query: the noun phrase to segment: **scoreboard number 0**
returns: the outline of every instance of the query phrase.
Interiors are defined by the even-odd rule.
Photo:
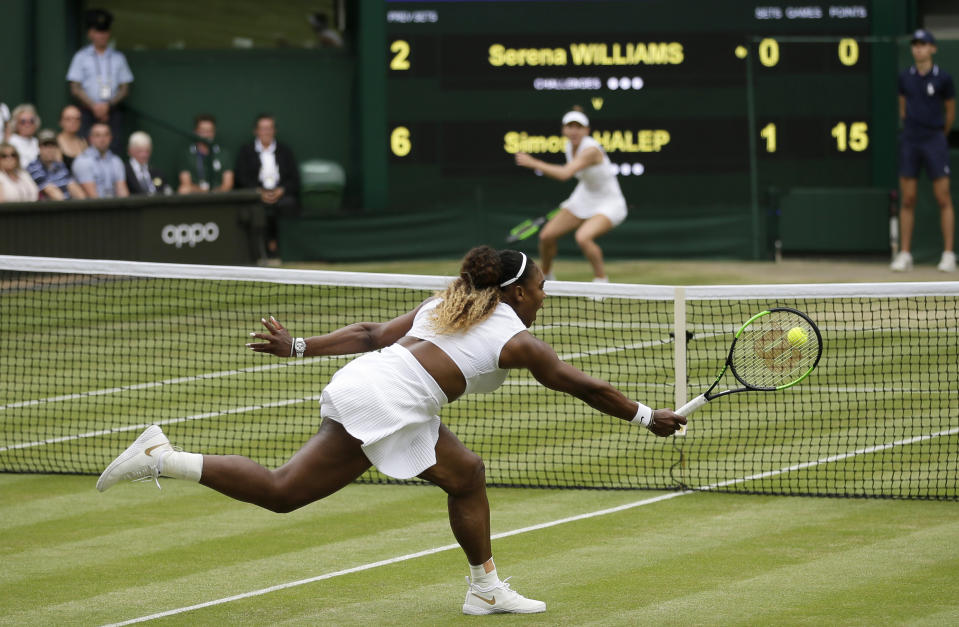
[[[841,63],[846,66],[852,66],[857,63],[859,56],[859,46],[857,40],[850,38],[842,38],[838,45],[838,57]]]

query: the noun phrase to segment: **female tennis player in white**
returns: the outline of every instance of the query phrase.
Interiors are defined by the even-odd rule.
[[[557,252],[557,239],[575,229],[575,238],[584,255],[591,264],[596,282],[607,282],[602,250],[595,240],[623,222],[627,214],[627,206],[612,165],[603,147],[590,135],[590,121],[578,106],[562,117],[562,133],[568,140],[565,150],[566,165],[550,164],[523,152],[516,153],[515,160],[517,165],[535,170],[560,181],[565,181],[575,176],[579,181],[570,197],[561,203],[560,210],[540,231],[539,240],[540,265],[547,279],[553,279],[552,264]]]
[[[545,603],[523,597],[498,578],[492,557],[484,463],[443,424],[438,415],[443,406],[468,393],[493,391],[502,384],[509,368],[527,368],[544,386],[576,396],[603,413],[643,426],[660,436],[672,435],[686,420],[668,409],[653,410],[628,398],[604,381],[589,376],[558,358],[551,347],[527,332],[544,302],[543,273],[524,253],[481,246],[471,250],[463,260],[459,277],[444,291],[409,312],[385,323],[356,323],[321,336],[294,339],[276,319],[262,320],[267,332],[250,334],[261,341],[246,345],[253,351],[284,357],[366,353],[337,372],[322,392],[320,429],[286,464],[272,471],[245,457],[195,454],[174,450],[158,426],[151,426],[103,472],[96,486],[102,492],[122,480],[167,477],[197,481],[230,497],[278,512],[288,512],[330,495],[355,480],[373,465],[389,476],[401,479],[417,476],[437,485],[447,493],[450,525],[470,564],[464,614],[545,612]]]

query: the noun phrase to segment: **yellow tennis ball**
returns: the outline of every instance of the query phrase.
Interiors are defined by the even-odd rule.
[[[804,330],[798,327],[794,327],[787,332],[787,339],[790,345],[795,346],[799,346],[803,344],[808,340],[807,335]]]

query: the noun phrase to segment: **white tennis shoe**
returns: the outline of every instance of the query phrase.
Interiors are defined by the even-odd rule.
[[[907,251],[900,251],[895,257],[890,266],[890,269],[895,272],[905,272],[911,270],[913,266],[913,259],[911,254]]]
[[[507,578],[489,589],[480,588],[474,585],[468,576],[466,577],[468,588],[463,607],[463,613],[469,615],[484,615],[502,613],[517,613],[524,614],[546,612],[546,606],[544,602],[526,598],[510,588]]]
[[[172,446],[160,427],[152,424],[122,453],[109,465],[99,478],[96,486],[98,491],[103,492],[122,480],[137,481],[153,479],[159,488],[158,478],[159,474],[158,464],[160,453],[174,450]]]
[[[942,254],[941,259],[937,267],[938,270],[942,272],[952,272],[956,271],[957,266],[955,253],[951,251],[944,251]]]

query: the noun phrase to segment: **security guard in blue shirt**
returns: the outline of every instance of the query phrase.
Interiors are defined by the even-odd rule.
[[[66,78],[70,85],[71,94],[80,104],[82,115],[81,134],[85,137],[94,122],[104,122],[109,124],[113,138],[110,150],[119,155],[122,145],[122,115],[119,105],[128,95],[133,76],[124,55],[109,46],[111,28],[113,16],[103,9],[94,9],[86,12],[85,17],[91,44],[78,51],[73,57]]]
[[[954,243],[955,218],[950,192],[948,148],[948,136],[955,118],[955,89],[952,77],[932,61],[937,48],[934,36],[928,30],[920,29],[913,33],[910,47],[915,64],[900,73],[898,82],[899,100],[899,113],[903,128],[900,141],[899,169],[901,195],[900,222],[900,250],[890,266],[893,271],[909,271],[912,267],[911,242],[914,225],[918,178],[921,167],[925,166],[933,185],[934,194],[940,209],[940,222],[943,239],[943,251],[938,270],[951,273],[956,270]]]

